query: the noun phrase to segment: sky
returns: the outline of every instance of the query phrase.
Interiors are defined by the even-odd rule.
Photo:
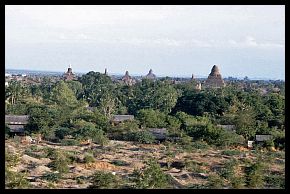
[[[285,79],[285,5],[279,5],[162,5],[43,5],[5,5],[5,69],[19,69],[57,71],[65,72],[70,63],[74,72],[85,73],[91,71],[103,72],[106,67],[109,74],[123,74],[128,70],[131,75],[146,75],[151,68],[157,76],[204,76],[208,76],[213,65],[217,65],[223,77],[239,77],[281,79]]]

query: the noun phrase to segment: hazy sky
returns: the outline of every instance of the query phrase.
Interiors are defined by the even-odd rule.
[[[233,76],[238,77],[263,77],[275,79],[284,79],[285,75],[285,6],[268,5],[262,6],[242,6],[238,5],[230,6],[189,5],[159,6],[104,6],[96,5],[92,6],[78,5],[65,6],[29,5],[20,6],[12,5],[5,5],[5,68],[59,71],[65,71],[70,63],[73,67],[73,71],[78,72],[98,71],[103,72],[106,67],[109,73],[125,73],[126,69],[131,74],[146,75],[151,67],[156,75],[181,76],[199,75],[207,76],[214,64],[218,65],[223,77]]]

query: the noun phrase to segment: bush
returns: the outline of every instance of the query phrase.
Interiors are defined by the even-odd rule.
[[[125,140],[130,141],[135,141],[140,143],[149,144],[153,143],[155,141],[155,137],[149,132],[147,131],[139,131],[135,132],[127,133],[126,137],[125,135]]]
[[[241,154],[241,151],[237,150],[224,150],[220,153],[223,155],[232,156]]]
[[[91,178],[92,178],[92,185],[88,188],[95,189],[109,189],[118,188],[118,181],[116,177],[116,176],[109,172],[106,172],[98,171],[94,173]]]
[[[219,189],[223,188],[223,184],[224,182],[223,180],[219,175],[215,174],[211,174],[210,176],[209,174],[208,180],[207,187],[211,189]]]
[[[42,174],[42,179],[45,180],[54,182],[58,182],[59,180],[60,178],[61,180],[61,174],[59,173],[52,173],[49,172],[45,173],[43,176]]]
[[[121,160],[115,160],[111,162],[113,163],[111,164],[113,164],[117,166],[127,166],[130,164],[126,162]]]
[[[265,176],[265,182],[267,185],[267,187],[278,189],[285,189],[285,176],[277,175],[267,175],[269,176]]]
[[[240,189],[244,188],[245,182],[245,178],[243,177],[237,176],[233,176],[231,179],[231,184],[232,188],[236,189]]]
[[[92,155],[86,154],[84,158],[84,163],[91,163],[95,161],[95,159]]]
[[[167,188],[170,186],[170,182],[171,180],[169,176],[171,176],[165,174],[160,167],[160,165],[154,160],[150,160],[147,162],[147,166],[145,169],[141,170],[134,170],[133,174],[134,180],[133,178],[133,182],[135,182],[135,187],[138,189],[148,189],[161,188]]]
[[[80,144],[78,140],[72,139],[65,139],[61,140],[61,145],[64,146],[78,146]]]
[[[195,141],[192,143],[192,147],[196,149],[208,149],[210,146],[204,141]]]
[[[10,170],[5,166],[5,188],[10,189],[18,189],[29,188],[30,184],[28,180],[25,178],[27,177],[26,174],[17,172],[14,172]]]
[[[256,162],[256,163],[250,165],[249,167],[245,168],[246,177],[246,181],[247,185],[251,188],[262,188],[264,184],[264,177],[263,173],[264,169],[264,164],[260,162]]]
[[[224,166],[219,173],[220,176],[226,179],[231,180],[232,180],[233,176],[234,178],[235,172],[235,168],[238,164],[238,161],[235,159],[230,159],[232,160],[228,161],[224,164]]]
[[[52,168],[54,170],[58,171],[60,173],[67,173],[69,170],[69,166],[68,168],[69,161],[67,157],[66,159],[66,155],[61,152],[55,152],[54,157],[53,155],[54,159],[52,162],[50,162],[48,166]]]

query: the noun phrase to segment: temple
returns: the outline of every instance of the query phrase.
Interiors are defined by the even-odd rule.
[[[75,75],[76,74],[72,73],[72,69],[70,64],[66,73],[64,73],[63,77],[65,81],[67,81],[74,80],[75,76]]]
[[[154,73],[153,75],[153,70],[151,69],[150,68],[149,72],[145,77],[145,78],[150,79],[156,79],[156,75]]]
[[[130,77],[132,76],[130,76],[128,71],[126,71],[124,77],[123,75],[122,80],[125,84],[130,86],[134,84],[135,82],[135,80]]]
[[[217,88],[224,87],[225,85],[224,80],[223,80],[218,68],[215,64],[212,68],[211,72],[208,77],[204,84],[204,87]]]

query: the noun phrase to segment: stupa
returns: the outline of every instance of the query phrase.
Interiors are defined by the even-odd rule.
[[[130,86],[134,84],[135,82],[135,80],[130,77],[132,76],[130,76],[128,71],[126,71],[124,77],[123,75],[122,80],[125,84]]]
[[[145,78],[150,79],[156,79],[156,75],[154,73],[153,75],[153,70],[151,69],[150,68],[149,72],[145,77]]]
[[[63,76],[64,80],[69,81],[74,79],[75,78],[75,74],[73,73],[72,72],[72,68],[70,64],[66,73],[65,72]]]
[[[208,77],[206,81],[205,82],[204,86],[207,87],[215,88],[224,87],[225,85],[224,80],[222,78],[221,74],[220,74],[218,66],[214,65],[211,70],[211,72]]]

